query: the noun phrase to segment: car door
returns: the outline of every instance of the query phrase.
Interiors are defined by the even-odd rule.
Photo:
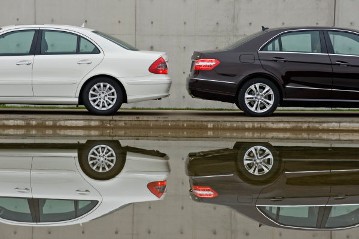
[[[346,101],[355,101],[359,102],[359,33],[348,32],[344,31],[328,31],[327,35],[327,41],[329,46],[330,54],[330,58],[332,63],[333,71],[333,85],[332,96],[333,100]]]
[[[67,32],[58,30],[45,30],[47,29],[41,31],[40,41],[38,47],[38,55],[35,56],[33,75],[33,88],[35,97],[69,97],[74,98],[79,82],[102,61],[104,55],[94,43],[84,37],[71,32]]]
[[[31,184],[33,196],[35,198],[61,199],[82,200],[92,200],[101,201],[101,196],[97,190],[83,178],[77,170],[75,162],[76,158],[72,155],[59,155],[65,153],[55,152],[51,154],[46,153],[41,156],[37,156],[33,158],[31,174]]]
[[[301,101],[329,100],[331,95],[332,79],[331,80],[332,69],[330,60],[325,48],[323,33],[317,30],[302,30],[296,31],[286,32],[278,36],[264,46],[259,52],[259,58],[264,69],[281,78],[284,84],[284,100]]]
[[[34,52],[37,29],[25,29],[23,30],[19,30],[3,33],[0,37],[0,97],[16,97],[15,100],[19,97],[26,97],[33,96],[32,83],[32,71],[34,56]]]
[[[32,198],[31,197],[30,172],[31,171],[32,157],[25,154],[28,153],[12,149],[0,149],[0,196],[5,197]]]

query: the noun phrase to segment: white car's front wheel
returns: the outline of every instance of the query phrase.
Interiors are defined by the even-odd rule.
[[[83,102],[88,111],[94,114],[101,115],[111,115],[116,113],[121,106],[123,102],[123,93],[121,88],[119,84],[116,80],[109,78],[104,77],[100,77],[91,81],[85,86],[82,97],[83,97]]]

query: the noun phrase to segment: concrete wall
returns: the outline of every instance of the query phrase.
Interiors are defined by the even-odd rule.
[[[359,1],[355,0],[218,0],[75,0],[1,0],[0,15],[0,25],[19,24],[43,24],[47,23],[79,25],[86,21],[88,26],[117,36],[141,49],[167,52],[170,60],[170,74],[173,80],[173,85],[171,91],[171,97],[163,100],[128,105],[128,107],[148,107],[155,108],[159,107],[190,108],[236,108],[230,104],[192,99],[187,93],[185,87],[185,80],[189,72],[191,54],[195,50],[217,49],[236,41],[246,35],[259,31],[262,25],[270,27],[310,25],[330,26],[334,25],[355,28],[359,28],[359,16],[356,12],[359,6]]]

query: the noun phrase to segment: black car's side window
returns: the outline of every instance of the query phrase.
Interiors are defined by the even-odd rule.
[[[320,31],[301,31],[299,32],[293,32],[285,33],[281,35],[267,44],[262,50],[263,51],[291,52],[308,53],[322,53],[322,50],[320,38]]]
[[[26,55],[30,54],[32,44],[35,33],[35,30],[22,30],[24,31],[19,31],[8,33],[5,34],[0,36],[0,55],[3,56],[11,56]]]
[[[353,55],[359,55],[359,35],[351,33],[345,32],[333,31],[329,31],[328,33],[333,48],[334,54]]]

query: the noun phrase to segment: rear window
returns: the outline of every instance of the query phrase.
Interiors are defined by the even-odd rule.
[[[98,31],[94,31],[92,32],[114,43],[121,47],[126,49],[129,50],[134,51],[138,51],[138,49],[127,43],[117,38],[112,36],[105,33],[103,33]]]

